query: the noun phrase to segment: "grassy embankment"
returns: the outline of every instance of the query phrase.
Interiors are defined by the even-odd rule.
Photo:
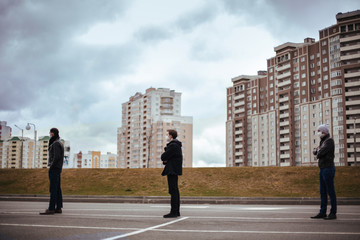
[[[221,196],[244,197],[319,197],[318,168],[314,167],[262,167],[256,168],[246,167],[244,168],[185,168],[179,182],[180,191],[182,196]],[[107,195],[130,196],[168,196],[166,177],[160,176],[162,169],[64,169],[62,175],[62,189],[64,195]],[[48,180],[47,169],[0,169],[0,194],[48,194]],[[360,197],[360,167],[337,167],[335,180],[337,197]]]

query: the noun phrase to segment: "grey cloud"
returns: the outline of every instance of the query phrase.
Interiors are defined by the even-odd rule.
[[[210,2],[208,2],[208,4],[198,9],[183,16],[182,16],[176,21],[175,26],[176,27],[185,32],[187,32],[192,30],[198,26],[214,19],[217,15],[218,11],[218,7]]]
[[[36,97],[39,109],[32,109],[35,115],[44,114],[40,109],[45,107],[46,103],[52,100],[58,103],[67,102],[56,97],[60,90],[69,96],[84,96],[84,102],[88,103],[96,100],[97,96],[93,94],[90,89],[93,83],[120,72],[125,73],[131,70],[132,65],[136,58],[138,51],[137,47],[128,45],[103,47],[96,48],[84,45],[80,45],[73,40],[75,36],[85,32],[96,22],[113,20],[126,10],[127,5],[122,1],[93,1],[84,2],[79,1],[6,1],[1,3],[0,30],[0,110],[17,110],[31,105]]]
[[[139,39],[141,41],[146,43],[149,42],[156,42],[168,39],[173,36],[171,32],[167,30],[168,28],[152,26],[150,27],[146,27],[141,29],[136,33],[135,34],[135,38]]]
[[[242,1],[232,0],[223,1],[225,11],[233,15],[245,16],[246,24],[256,25],[255,24],[266,26],[275,37],[284,39],[284,41],[300,41],[306,37],[311,37],[318,38],[318,30],[329,26],[336,23],[335,15],[339,12],[353,11],[359,8],[360,6],[359,2],[353,0],[335,1],[321,0],[317,1],[309,0],[299,1],[277,0],[244,0]],[[300,35],[300,39],[292,39],[295,37],[299,38]],[[333,12],[328,12],[330,8]]]

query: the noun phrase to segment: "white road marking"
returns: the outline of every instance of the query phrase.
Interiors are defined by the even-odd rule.
[[[239,233],[260,234],[305,234],[310,235],[308,234],[323,235],[321,234],[330,235],[360,235],[360,232],[299,232],[279,231],[252,231],[242,230],[238,231],[234,230],[183,230],[159,229],[155,229],[152,231],[171,232],[182,232],[203,233]]]
[[[138,234],[148,231],[149,231],[165,226],[181,221],[186,219],[189,217],[182,217],[182,218],[172,221],[162,224],[147,228],[139,230],[125,234],[120,235],[109,238],[103,239],[104,240],[113,240],[122,238]]]
[[[16,224],[4,223],[0,223],[0,226],[6,226],[25,227],[34,227],[53,228],[61,228],[80,229],[89,229],[108,230],[137,230],[140,228],[126,228],[108,227],[98,227],[80,226],[68,226],[62,225],[64,226],[54,225],[50,225],[32,224]]]
[[[81,229],[86,229],[109,230],[129,230],[136,231],[126,234],[117,236],[110,238],[102,239],[105,240],[113,240],[121,238],[128,236],[138,234],[147,231],[170,232],[177,232],[200,233],[237,233],[260,234],[288,234],[321,235],[323,234],[328,235],[360,235],[360,232],[300,232],[278,231],[256,231],[238,230],[240,231],[234,230],[205,230],[187,229],[189,230],[181,229],[174,229],[176,230],[168,229],[157,229],[159,228],[185,219],[187,218],[182,218],[171,222],[166,223],[152,227],[144,229],[134,228],[129,228],[107,227],[99,227],[77,226],[68,226],[50,225],[28,224],[20,224],[0,223],[0,226],[4,226],[27,227],[33,227],[54,228],[58,228]]]
[[[210,207],[208,206],[200,206],[202,205],[198,206],[183,206],[185,205],[181,206],[181,209],[189,208],[192,209],[205,209]],[[160,206],[149,206],[152,208],[168,208],[170,207],[166,205],[162,206],[158,205]]]
[[[240,208],[240,210],[250,210],[257,211],[261,211],[268,210],[266,211],[279,210],[283,210],[287,208],[273,207],[243,207],[245,208]]]

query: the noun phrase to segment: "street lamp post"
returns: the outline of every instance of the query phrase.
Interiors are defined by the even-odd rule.
[[[21,130],[22,134],[21,143],[21,157],[20,164],[20,168],[23,168],[23,139],[24,141],[23,136],[23,129],[19,127],[16,125],[14,126]]]
[[[34,129],[34,155],[33,159],[32,168],[35,168],[36,154],[36,141],[37,133],[35,124],[29,123],[28,123],[26,127],[27,130],[30,130],[31,129],[30,125],[33,125]]]
[[[354,165],[357,166],[356,151],[356,117],[354,117],[354,131],[353,135],[354,139]]]

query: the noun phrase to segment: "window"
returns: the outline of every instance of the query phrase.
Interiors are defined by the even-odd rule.
[[[273,76],[270,76],[270,80],[273,80]]]
[[[301,70],[305,70],[305,65],[302,65],[301,68]]]
[[[306,82],[304,80],[302,83],[302,86],[306,86]]]
[[[326,49],[323,49],[322,52],[323,55],[327,53]]]
[[[314,55],[311,55],[310,58],[310,60],[313,60],[314,59]]]
[[[307,77],[306,76],[306,73],[304,73],[300,76],[303,78]]]
[[[324,72],[328,71],[328,67],[327,66],[323,68],[323,72]]]
[[[326,46],[327,45],[327,41],[325,40],[326,41],[322,41],[322,46]]]
[[[305,93],[305,90],[302,90],[302,95],[305,95],[306,91]]]
[[[302,57],[301,60],[301,62],[304,62],[305,61],[305,57]]]
[[[326,80],[328,80],[328,75],[324,75],[323,79]]]
[[[270,88],[273,88],[273,83],[271,83],[270,86]]]
[[[327,62],[327,58],[324,58],[323,61],[323,63],[326,63]]]

